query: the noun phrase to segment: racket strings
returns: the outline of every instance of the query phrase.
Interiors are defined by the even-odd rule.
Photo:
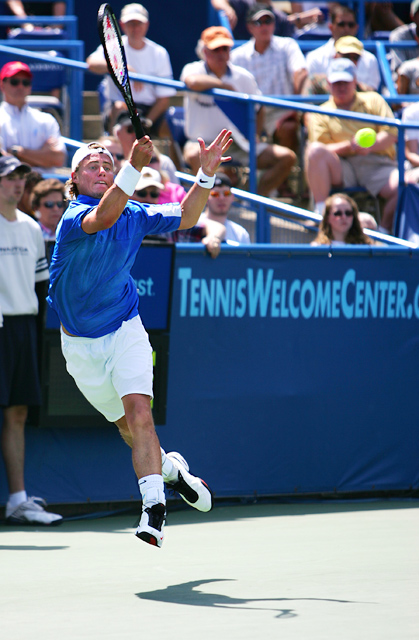
[[[103,30],[106,47],[106,49],[112,69],[117,80],[122,85],[126,84],[127,77],[124,62],[123,55],[117,34],[111,20],[107,17],[103,24]]]

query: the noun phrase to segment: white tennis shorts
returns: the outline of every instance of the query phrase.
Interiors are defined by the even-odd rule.
[[[121,398],[129,394],[136,393],[153,397],[152,384],[153,375],[152,350],[147,334],[142,324],[140,317],[136,317],[122,323],[118,330],[99,338],[89,338],[68,336],[61,330],[61,344],[68,371],[87,400],[110,422],[114,422],[122,417],[125,413]]]

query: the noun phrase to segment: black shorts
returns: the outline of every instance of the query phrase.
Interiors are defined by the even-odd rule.
[[[5,407],[20,405],[32,406],[41,404],[41,393],[38,366],[37,349],[36,315],[24,315],[22,316],[4,316],[3,325],[0,329],[0,406]]]

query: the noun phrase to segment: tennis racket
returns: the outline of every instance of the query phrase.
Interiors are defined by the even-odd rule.
[[[135,132],[136,138],[139,139],[146,135],[132,97],[131,87],[129,79],[125,52],[118,23],[111,7],[108,3],[100,5],[97,18],[99,35],[102,44],[109,73],[114,83],[120,91],[127,106],[129,115]]]

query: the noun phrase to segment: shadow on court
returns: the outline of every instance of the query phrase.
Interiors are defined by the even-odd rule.
[[[316,601],[329,602],[343,604],[356,604],[352,601],[323,598],[236,598],[223,595],[219,593],[208,593],[200,590],[199,586],[215,583],[236,581],[223,578],[217,579],[198,580],[169,586],[163,589],[147,592],[137,593],[136,596],[144,600],[148,600],[187,606],[202,607],[230,608],[248,610],[271,611],[276,612],[278,618],[289,617],[295,617],[298,615],[293,609],[272,607],[248,606],[263,602],[293,602],[302,600],[307,601]]]

